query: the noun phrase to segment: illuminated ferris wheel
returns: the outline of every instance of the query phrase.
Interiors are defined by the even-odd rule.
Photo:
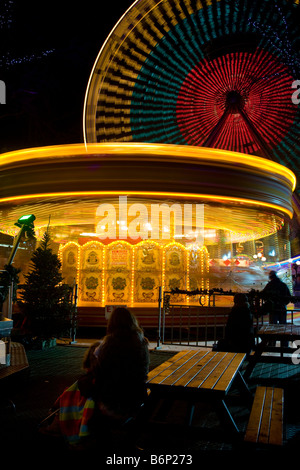
[[[116,25],[99,52],[88,84],[84,110],[84,138],[87,143],[114,141],[161,143],[220,148],[266,157],[285,165],[297,173],[300,150],[300,106],[292,102],[292,83],[300,77],[299,38],[299,0],[140,0],[133,3]]]

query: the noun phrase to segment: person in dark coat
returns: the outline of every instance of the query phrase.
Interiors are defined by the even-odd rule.
[[[241,352],[250,353],[254,346],[254,339],[253,318],[249,303],[246,294],[238,293],[234,297],[234,304],[229,315],[226,326],[224,339],[219,342],[218,347],[219,350],[231,352]]]
[[[269,281],[262,291],[262,297],[265,302],[265,309],[269,315],[269,324],[285,324],[287,320],[287,312],[286,305],[290,302],[291,296],[288,286],[284,282],[280,280],[275,271],[269,271]]]

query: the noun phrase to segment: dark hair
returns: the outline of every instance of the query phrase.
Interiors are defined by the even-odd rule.
[[[236,293],[234,297],[234,304],[241,305],[245,305],[243,304],[248,303],[248,298],[246,294],[242,293]]]
[[[107,329],[107,334],[112,335],[118,333],[122,333],[137,332],[143,334],[142,330],[139,326],[138,322],[136,318],[127,308],[123,307],[117,307],[112,313],[109,319]]]
[[[269,272],[269,276],[271,279],[275,279],[277,276],[277,275],[276,271],[272,270]]]

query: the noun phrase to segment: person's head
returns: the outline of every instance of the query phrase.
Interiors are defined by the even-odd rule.
[[[242,293],[236,293],[234,297],[234,304],[237,306],[242,306],[249,305],[248,302],[248,298],[246,294]]]
[[[125,333],[133,332],[137,332],[142,333],[142,329],[139,326],[138,322],[136,318],[127,308],[123,307],[117,307],[112,313],[109,319],[107,329],[107,334]]]
[[[269,272],[269,279],[272,280],[277,278],[277,274],[276,271],[272,270]]]

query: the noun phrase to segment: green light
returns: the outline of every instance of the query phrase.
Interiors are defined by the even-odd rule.
[[[18,219],[18,223],[22,224],[26,224],[26,225],[33,222],[34,221],[36,217],[35,216],[31,214],[32,215],[25,215],[21,217]]]
[[[25,215],[21,216],[15,224],[16,226],[21,227],[25,226],[29,227],[29,226],[33,225],[33,223],[36,218],[33,214],[29,214],[31,215]]]

